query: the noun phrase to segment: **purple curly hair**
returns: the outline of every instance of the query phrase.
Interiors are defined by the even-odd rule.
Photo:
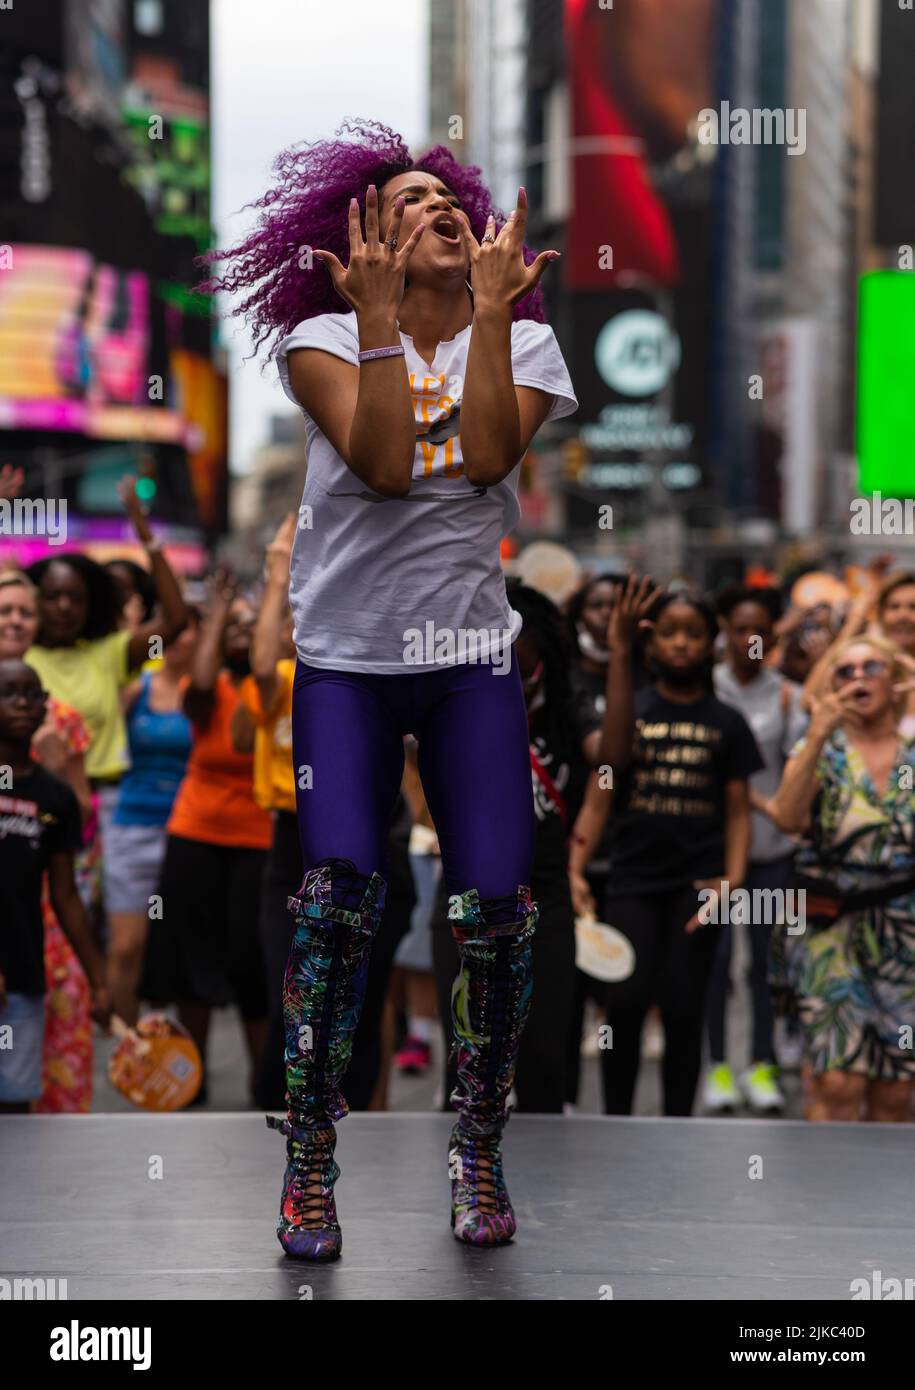
[[[443,144],[414,161],[403,139],[387,126],[359,118],[343,122],[332,141],[302,142],[279,153],[273,164],[277,182],[263,197],[245,206],[262,208],[255,230],[234,248],[210,251],[196,261],[205,268],[218,261],[227,263],[223,273],[196,286],[201,293],[249,291],[234,313],[244,316],[253,333],[255,355],[265,340],[274,337],[273,347],[301,321],[323,313],[342,312],[348,307],[335,290],[327,270],[319,261],[313,270],[303,274],[298,261],[305,246],[332,251],[345,267],[349,260],[348,209],[351,197],[356,196],[364,209],[367,187],[372,182],[380,189],[393,176],[416,169],[436,176],[459,197],[477,240],[482,236],[488,215],[494,213],[498,227],[506,218],[493,204],[478,167],[461,165]],[[514,306],[513,318],[544,322],[542,290],[538,286]],[[536,256],[526,245],[523,258],[528,265]]]

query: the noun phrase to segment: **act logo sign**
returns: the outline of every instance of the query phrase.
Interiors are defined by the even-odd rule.
[[[604,325],[595,342],[595,363],[602,378],[613,391],[628,397],[645,397],[657,394],[665,387],[679,367],[682,355],[679,336],[660,313],[645,308],[622,311]]]

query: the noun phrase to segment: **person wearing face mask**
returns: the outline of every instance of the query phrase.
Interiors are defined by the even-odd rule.
[[[415,160],[401,138],[379,122],[347,121],[334,139],[296,147],[278,156],[277,185],[261,200],[258,224],[239,246],[212,254],[227,270],[206,287],[240,291],[258,343],[270,338],[283,391],[306,418],[307,471],[290,567],[290,597],[297,657],[293,694],[293,755],[298,769],[297,810],[305,878],[296,900],[297,924],[286,975],[287,1115],[267,1121],[288,1139],[277,1238],[293,1259],[336,1259],[343,1244],[334,1197],[336,1124],[348,1111],[340,1088],[364,1000],[368,957],[379,927],[386,885],[389,817],[401,784],[406,734],[417,738],[420,776],[438,836],[461,970],[451,1020],[458,1049],[458,1114],[450,1142],[453,1236],[466,1244],[492,1246],[511,1241],[517,1225],[502,1168],[501,1140],[516,1061],[531,998],[531,950],[538,912],[530,891],[534,822],[526,712],[514,644],[521,622],[507,601],[499,545],[521,516],[517,493],[521,462],[544,423],[572,414],[578,404],[554,333],[543,321],[541,275],[560,252],[526,248],[527,194],[504,219],[474,167],[462,166],[443,145]],[[318,265],[303,269],[303,246]]]
[[[160,911],[152,916],[139,997],[158,1003],[178,1000],[180,1019],[192,1035],[205,1061],[211,1008],[235,1003],[242,1017],[249,1058],[252,1093],[261,1058],[267,1018],[266,982],[258,925],[262,874],[272,831],[269,814],[256,803],[253,793],[253,732],[246,751],[238,751],[232,740],[232,722],[239,703],[239,688],[250,671],[249,650],[255,615],[250,604],[235,595],[234,585],[224,570],[215,575],[189,674],[183,681],[183,710],[192,725],[192,749],[167,825],[168,834],[159,887]],[[207,1099],[206,1074],[195,1104],[205,1104]]]
[[[691,1115],[701,1064],[704,1002],[718,938],[717,912],[726,887],[739,888],[745,879],[750,839],[749,777],[763,766],[755,740],[741,713],[718,700],[712,690],[712,653],[718,633],[717,616],[708,604],[681,591],[651,592],[648,581],[631,577],[615,603],[609,631],[610,671],[600,758],[613,772],[612,867],[606,899],[606,921],[627,937],[634,950],[634,969],[627,979],[609,984],[604,996],[613,1047],[601,1050],[605,1109],[610,1114],[631,1114],[640,1058],[640,1037],[646,1011],[653,1001],[660,1005],[666,1041],[662,1072],[665,1115]],[[647,655],[655,676],[653,684],[634,696],[632,674],[632,649],[639,629],[648,632]],[[599,820],[590,833],[600,834]]]
[[[719,594],[716,605],[726,642],[725,659],[714,667],[714,687],[717,698],[741,711],[753,733],[766,766],[751,779],[752,834],[746,884],[748,890],[785,892],[789,879],[794,844],[771,823],[768,803],[779,784],[786,759],[806,725],[797,687],[766,663],[782,605],[777,590],[733,585]],[[755,912],[746,926],[750,950],[749,984],[752,1006],[751,1064],[735,1078],[726,1058],[726,1023],[733,930],[731,922],[723,923],[708,993],[707,1016],[710,1064],[703,1091],[704,1108],[714,1113],[735,1109],[744,1099],[755,1112],[780,1111],[785,1102],[778,1086],[768,974],[771,922]]]
[[[805,894],[802,932],[774,929],[774,978],[783,1002],[797,1011],[804,1033],[807,1060],[812,1071],[806,1115],[812,1121],[908,1121],[912,1118],[915,1060],[911,1042],[915,1025],[915,804],[912,782],[915,746],[899,727],[911,685],[894,647],[880,637],[850,639],[832,651],[826,693],[811,697],[811,720],[805,737],[796,745],[771,804],[772,817],[783,832],[803,836],[795,861],[795,885]]]
[[[591,579],[574,594],[566,606],[566,623],[572,650],[570,677],[572,699],[578,720],[590,731],[601,728],[606,710],[606,691],[609,660],[607,633],[615,595],[625,582],[625,576],[605,574]],[[610,865],[610,825],[607,819],[602,838],[588,861],[583,863],[573,834],[570,869],[573,904],[577,916],[593,913],[597,904],[603,902]],[[575,998],[569,1033],[567,1106],[573,1108],[577,1104],[580,1081],[582,1041],[587,1001],[591,999],[598,1009],[602,1010],[602,986],[576,967],[575,976]],[[633,674],[637,686],[645,681],[640,665]],[[598,788],[591,788],[591,798],[598,799]]]
[[[516,644],[528,717],[531,775],[536,821],[531,887],[541,910],[533,948],[533,968],[544,987],[535,994],[521,1044],[515,1081],[518,1112],[562,1113],[567,1095],[567,1063],[562,1043],[571,1027],[575,987],[575,927],[568,873],[569,836],[583,799],[592,761],[594,729],[590,719],[580,720],[569,684],[571,646],[560,612],[548,597],[526,585],[510,582],[508,597],[524,623]],[[441,891],[433,925],[433,954],[441,1017],[447,1017],[457,952],[448,930],[447,895]],[[455,1078],[453,1062],[446,1069],[446,1097],[450,1094]]]

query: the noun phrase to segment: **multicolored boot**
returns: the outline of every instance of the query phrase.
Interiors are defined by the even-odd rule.
[[[334,1186],[340,1171],[334,1159],[336,1139],[335,1123],[349,1113],[340,1086],[350,1058],[365,991],[371,946],[383,911],[385,884],[379,875],[361,876],[350,860],[326,859],[307,872],[299,893],[288,901],[296,916],[296,928],[288,961],[284,986],[285,1048],[288,1114],[284,1122],[268,1116],[266,1123],[287,1136],[287,1157],[277,1234],[287,1256],[312,1261],[338,1259],[342,1249],[342,1235],[336,1213]]]
[[[512,1087],[521,1036],[529,1013],[532,990],[531,942],[539,915],[527,887],[519,887],[517,897],[481,901],[475,889],[450,898],[449,917],[460,956],[460,970],[452,991],[452,1018],[458,1082],[451,1099],[459,1113],[449,1145],[449,1172],[452,1182],[452,1227],[456,1238],[471,1245],[486,1246],[508,1243],[516,1232],[516,1221],[502,1171],[501,1135],[508,1118],[507,1100]]]

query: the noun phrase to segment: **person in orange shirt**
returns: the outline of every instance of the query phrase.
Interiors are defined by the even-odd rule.
[[[261,882],[272,830],[269,814],[254,800],[252,742],[241,753],[233,746],[230,729],[239,701],[239,687],[250,671],[249,650],[255,615],[250,604],[236,596],[226,573],[220,571],[215,580],[182,703],[193,728],[193,750],[167,826],[168,838],[160,885],[160,918],[153,917],[140,995],[155,1002],[178,1001],[179,1018],[190,1031],[205,1060],[211,1008],[235,1003],[243,1019],[249,1056],[252,1092],[263,1049],[267,1011],[265,973],[258,929]],[[206,1100],[205,1082],[196,1104]]]
[[[239,688],[239,701],[232,720],[231,733],[235,749],[250,748],[253,739],[254,800],[272,816],[272,837],[262,882],[259,926],[266,973],[268,1021],[260,1071],[254,1084],[257,1103],[268,1109],[283,1109],[285,1090],[283,984],[294,924],[287,903],[301,882],[303,872],[296,811],[296,794],[291,732],[292,699],[295,659],[287,597],[290,552],[295,531],[295,516],[289,514],[266,551],[265,588],[251,642],[251,671]]]
[[[296,514],[288,514],[266,551],[265,586],[251,643],[251,673],[239,686],[239,700],[230,727],[235,750],[254,749],[254,796],[257,804],[272,814],[273,835],[262,882],[260,909],[260,933],[267,980],[268,1023],[261,1065],[254,1087],[257,1102],[266,1109],[286,1109],[285,1040],[283,985],[295,925],[288,903],[303,879],[303,865],[296,810],[296,781],[300,771],[294,767],[292,743],[292,699],[296,663],[287,593],[290,558],[296,527]],[[353,1040],[352,1059],[342,1089],[352,1110],[384,1108],[384,1087],[378,1087],[383,1067],[382,1019],[394,955],[408,928],[416,898],[407,849],[410,826],[410,810],[401,796],[394,807],[389,839],[390,881],[375,946],[369,966],[364,1006]]]

